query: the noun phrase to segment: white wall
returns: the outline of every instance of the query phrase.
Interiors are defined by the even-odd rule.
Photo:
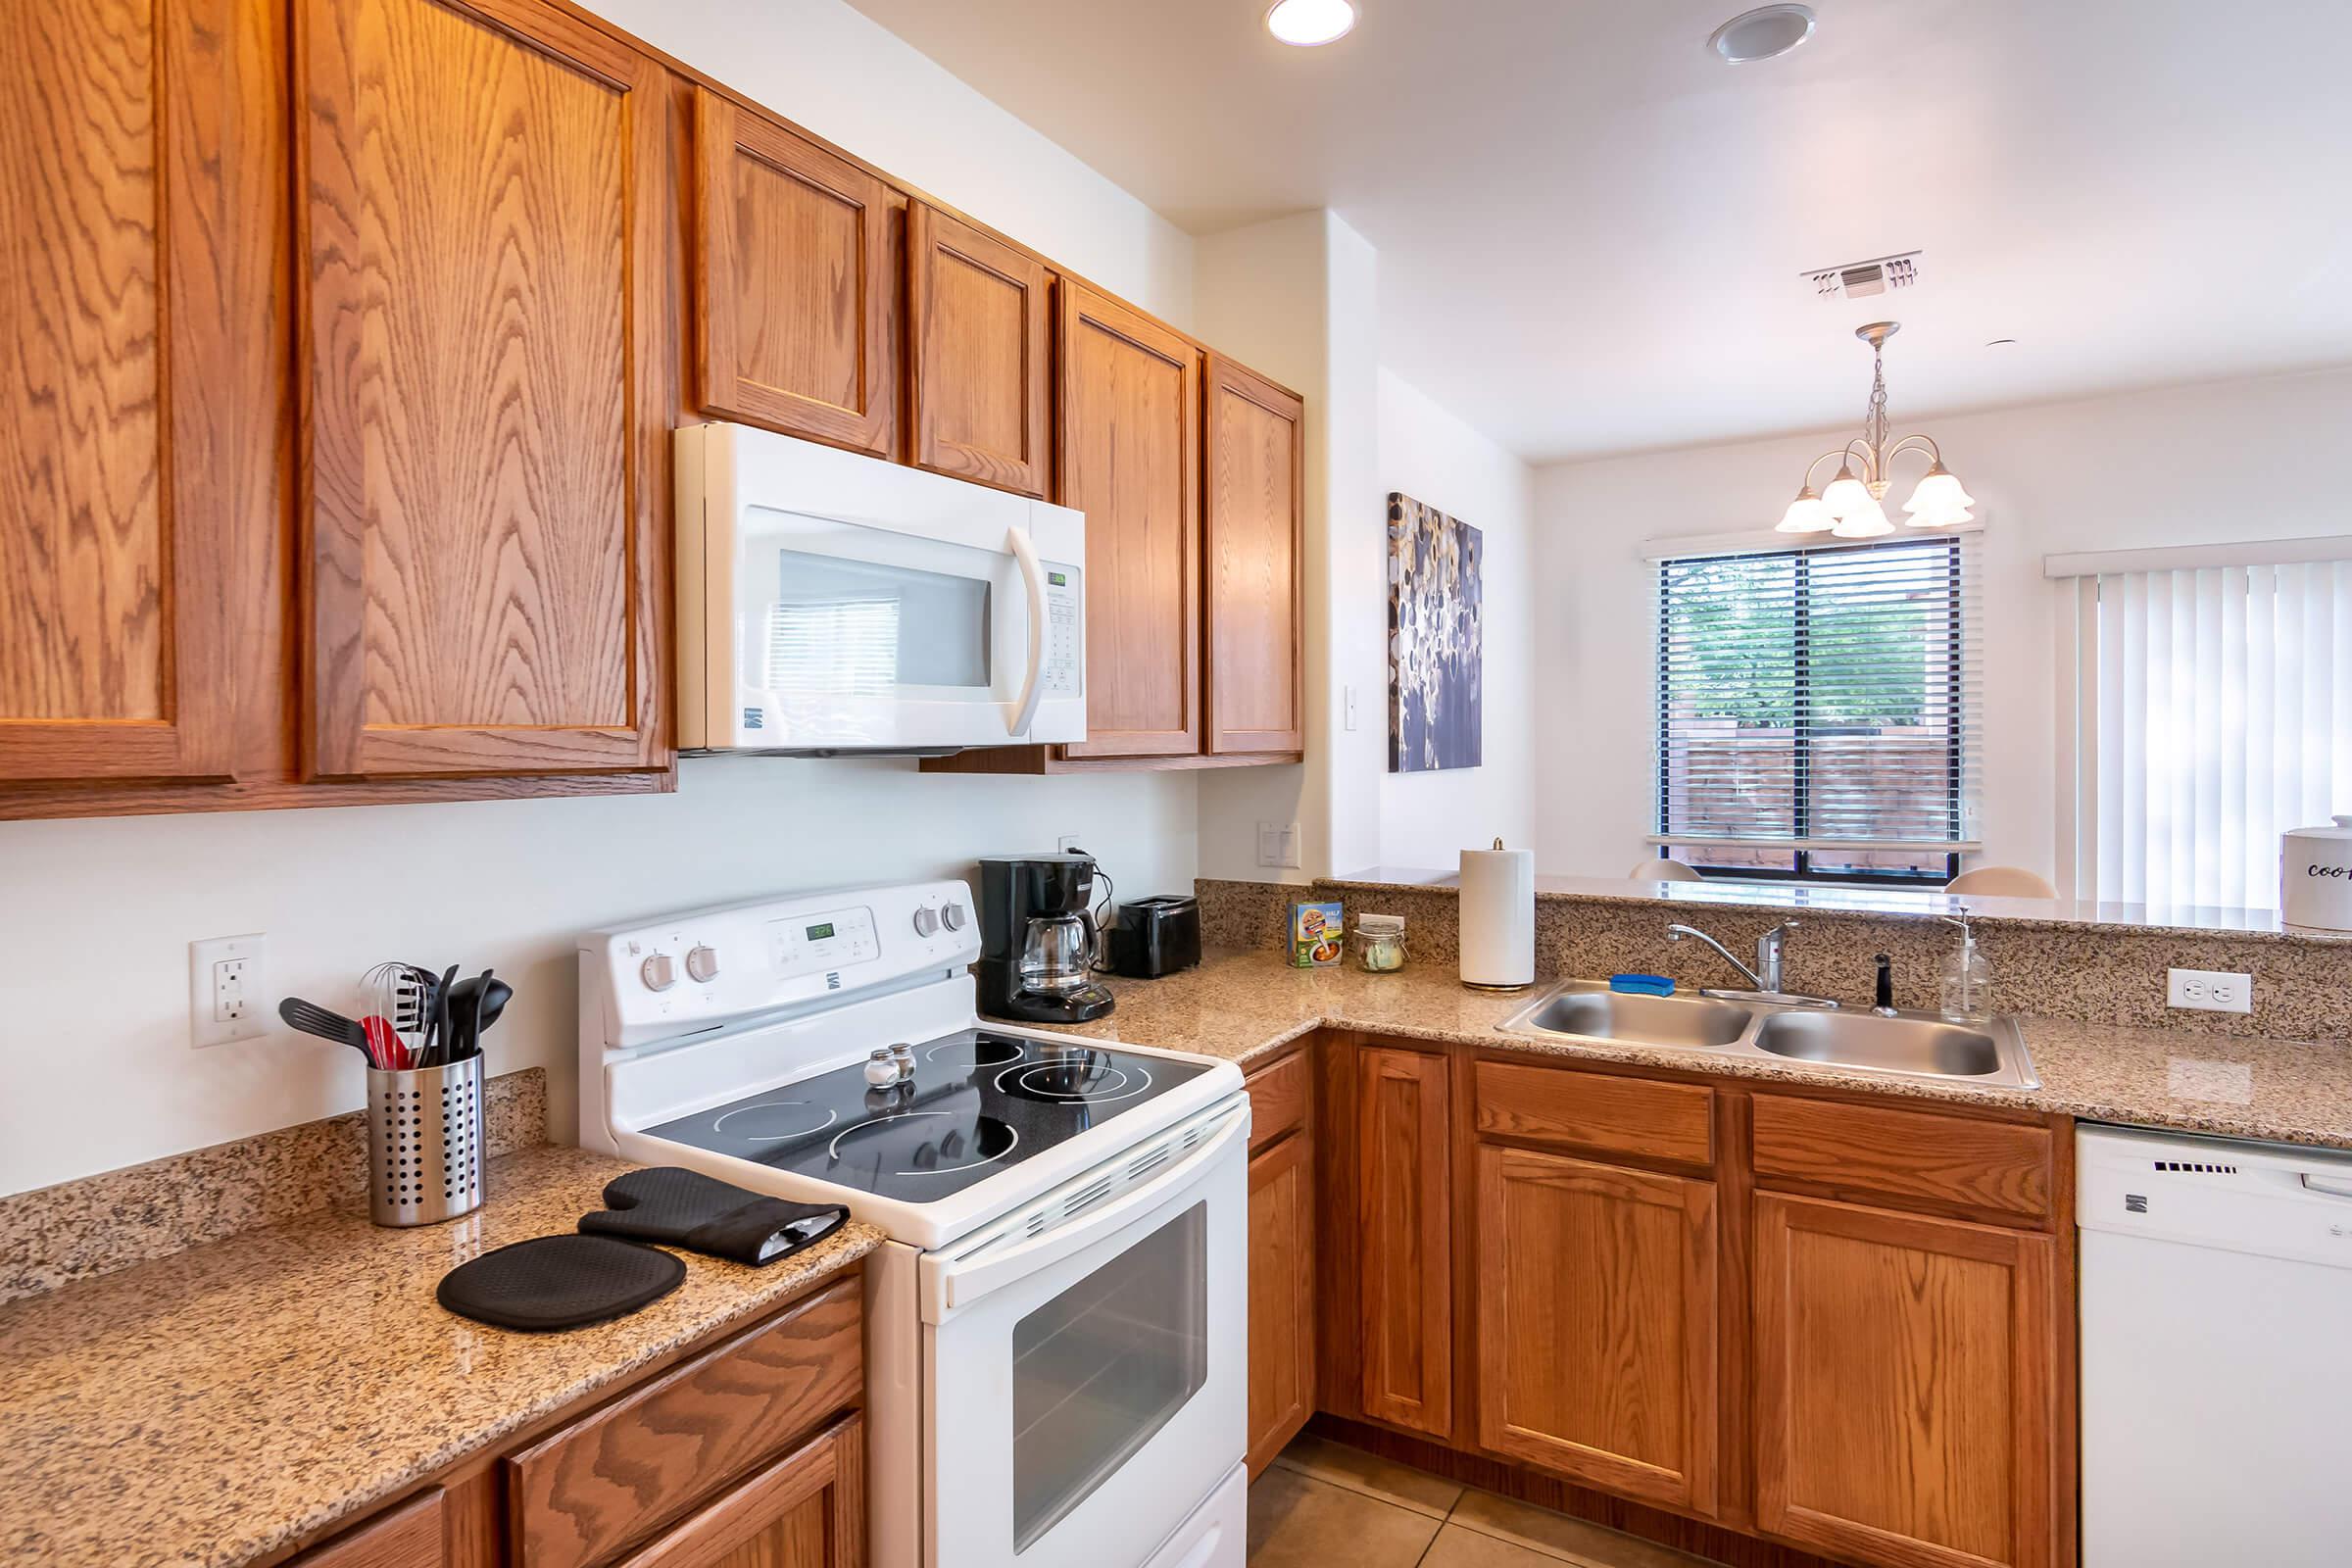
[[[1386,368],[1378,379],[1378,475],[1382,492],[1400,491],[1483,530],[1483,762],[1479,768],[1380,775],[1379,863],[1390,866],[1452,867],[1464,847],[1484,848],[1495,837],[1524,848],[1532,837],[1533,707],[1532,703],[1533,475],[1529,466],[1447,412]],[[1366,719],[1385,735],[1385,685],[1376,688]]]
[[[1047,848],[1067,832],[1102,857],[1124,895],[1187,890],[1195,871],[1196,784],[1188,774],[1004,780],[916,774],[914,764],[718,760],[686,764],[677,796],[194,815],[52,823],[0,823],[0,935],[12,975],[0,1023],[0,1193],[17,1191],[357,1107],[363,1089],[354,1054],[284,1033],[197,1054],[187,1046],[187,943],[194,938],[266,930],[274,987],[333,1004],[368,965],[386,957],[496,966],[521,993],[492,1042],[493,1070],[548,1064],[559,1132],[569,1125],[574,1006],[568,944],[584,928],[667,908],[803,887],[957,872],[976,855]],[[838,0],[601,0],[597,8],[659,46],[1175,322],[1192,318],[1191,242],[1163,220]]]
[[[1930,432],[1983,507],[1986,596],[1986,765],[1984,861],[2029,865],[2051,875],[2057,865],[2056,662],[2061,589],[2039,575],[2045,553],[2335,534],[2352,530],[2343,496],[2344,432],[2352,427],[2352,368],[1944,417],[1897,416],[1895,429]],[[1805,464],[1851,434],[1845,430],[1547,466],[1536,474],[1537,848],[1540,869],[1552,874],[1618,876],[1648,851],[1651,576],[1635,552],[1643,538],[1770,528],[1794,492]]]

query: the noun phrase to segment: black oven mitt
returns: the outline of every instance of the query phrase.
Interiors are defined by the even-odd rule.
[[[849,1218],[847,1206],[807,1204],[760,1195],[682,1167],[655,1167],[631,1171],[610,1182],[601,1196],[608,1208],[581,1217],[580,1232],[670,1245],[752,1265],[765,1264],[791,1255],[836,1232]]]

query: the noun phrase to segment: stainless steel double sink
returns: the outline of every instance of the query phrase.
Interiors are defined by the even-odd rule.
[[[1968,1083],[2030,1090],[2040,1088],[2018,1025],[2006,1016],[1980,1023],[1953,1023],[1936,1014],[1829,1006],[1802,1003],[1618,993],[1597,982],[1568,980],[1497,1026],[1502,1032],[1533,1038],[1579,1038],[1648,1046],[1706,1054],[1774,1057],[1896,1078]]]

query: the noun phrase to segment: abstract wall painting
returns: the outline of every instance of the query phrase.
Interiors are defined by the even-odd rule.
[[[1387,505],[1389,559],[1390,771],[1398,772],[1477,767],[1482,761],[1483,537],[1480,529],[1399,493],[1390,493]]]

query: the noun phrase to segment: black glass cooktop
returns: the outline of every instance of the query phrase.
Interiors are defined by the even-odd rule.
[[[1075,1040],[1046,1042],[970,1029],[914,1047],[914,1083],[877,1091],[865,1083],[861,1065],[852,1065],[643,1130],[646,1134],[866,1192],[915,1201],[947,1196],[1148,1102],[1206,1070],[1203,1066]]]

